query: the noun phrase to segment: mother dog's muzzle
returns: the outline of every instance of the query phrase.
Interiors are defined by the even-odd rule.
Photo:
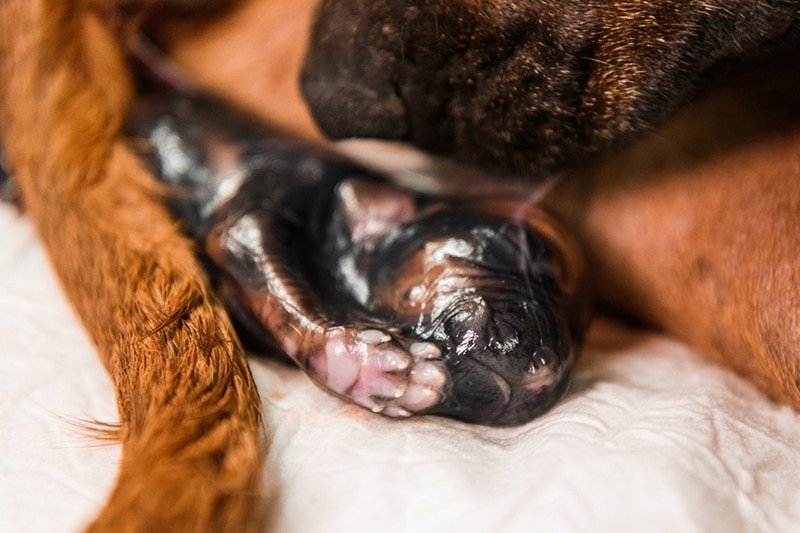
[[[580,161],[650,126],[687,92],[699,74],[724,57],[735,55],[784,35],[797,20],[798,2],[774,2],[751,0],[665,0],[645,3],[638,0],[521,0],[321,0],[302,77],[302,88],[321,129],[332,137],[368,136],[410,141],[419,147],[502,172],[537,177]]]

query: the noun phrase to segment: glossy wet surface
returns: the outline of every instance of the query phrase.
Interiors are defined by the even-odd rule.
[[[169,202],[188,233],[202,243],[232,312],[252,339],[262,347],[277,344],[323,388],[376,412],[398,417],[421,413],[440,414],[476,423],[503,425],[523,423],[545,411],[564,394],[578,347],[578,332],[553,268],[552,246],[525,224],[457,201],[433,197],[402,188],[333,153],[271,131],[218,102],[205,97],[161,93],[142,102],[134,115],[133,142],[171,188]]]

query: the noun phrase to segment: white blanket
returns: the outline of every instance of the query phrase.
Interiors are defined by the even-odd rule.
[[[250,362],[262,392],[268,430],[274,434],[265,477],[279,486],[278,509],[272,520],[277,532],[368,532],[662,531],[677,532],[800,531],[800,415],[768,401],[748,383],[702,359],[677,341],[653,334],[631,332],[603,323],[594,330],[595,347],[585,353],[569,394],[552,412],[523,427],[511,429],[482,428],[433,417],[399,422],[385,419],[345,404],[321,392],[298,371],[254,356]],[[0,204],[0,532],[59,532],[80,530],[98,510],[111,487],[119,457],[118,445],[98,443],[80,427],[83,420],[116,421],[112,388],[94,350],[63,295],[27,221],[10,206]]]

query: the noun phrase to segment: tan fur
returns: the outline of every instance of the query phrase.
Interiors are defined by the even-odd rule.
[[[306,49],[306,42],[314,8],[319,0],[239,0],[233,8],[209,21],[196,21],[183,18],[160,22],[154,29],[160,44],[174,60],[183,65],[197,80],[241,106],[254,111],[265,121],[307,138],[321,140],[321,135],[301,95],[299,86],[300,68]]]
[[[622,153],[590,169],[576,173],[551,200],[577,234],[589,256],[591,275],[601,300],[668,331],[752,380],[769,396],[800,411],[800,181],[800,77],[794,67],[799,51],[795,48],[761,66],[751,66],[742,74],[722,76],[702,99],[687,107],[663,128]]]
[[[24,206],[49,252],[54,267],[112,377],[119,409],[122,458],[118,480],[109,500],[90,530],[100,531],[258,531],[264,502],[261,486],[260,403],[241,348],[219,303],[211,294],[188,241],[183,238],[161,204],[154,180],[144,171],[118,134],[133,92],[122,50],[105,22],[110,5],[102,2],[51,0],[5,0],[0,6],[0,131],[9,168],[19,181]]]

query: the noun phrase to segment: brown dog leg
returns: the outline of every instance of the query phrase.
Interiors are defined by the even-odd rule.
[[[559,208],[580,235],[591,259],[589,267],[602,300],[663,328],[754,381],[768,395],[800,410],[800,208],[800,79],[795,68],[799,49],[760,67],[752,66],[739,77],[725,76],[706,97],[687,108],[661,130],[620,155],[575,178],[561,193]]]
[[[55,269],[99,351],[116,387],[123,453],[117,486],[91,529],[115,531],[255,531],[260,526],[262,505],[259,400],[241,348],[220,305],[210,294],[191,247],[160,204],[157,187],[117,135],[133,92],[121,49],[105,25],[99,2],[50,0],[6,0],[0,7],[0,132],[9,169],[17,176],[24,205],[48,250]]]
[[[313,10],[319,0],[237,0],[234,6],[223,14],[212,19],[194,19],[178,18],[154,21],[152,31],[163,48],[203,85],[242,107],[252,110],[265,122],[306,138],[322,139],[300,91],[300,66],[304,57]]]

